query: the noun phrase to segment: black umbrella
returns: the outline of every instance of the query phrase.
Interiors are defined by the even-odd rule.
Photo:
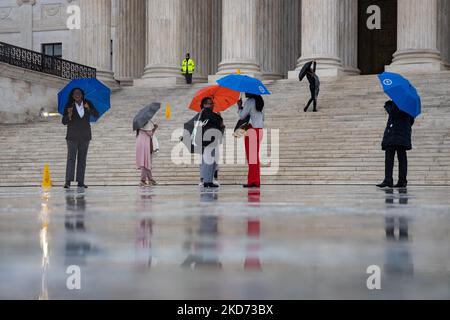
[[[313,61],[312,61],[305,63],[301,70],[299,74],[299,79],[301,82],[306,75],[308,70],[310,70],[313,63]]]
[[[250,121],[250,115],[249,115],[243,120],[238,120],[238,121],[234,129],[234,133],[235,132],[240,129],[244,129],[245,131],[245,129],[248,125]]]
[[[133,130],[135,131],[142,128],[143,127],[151,120],[156,113],[161,107],[161,103],[155,102],[154,102],[149,105],[146,106],[138,112],[133,121]]]
[[[190,120],[184,124],[184,131],[183,136],[181,139],[183,143],[191,153],[202,153],[202,136],[200,132],[202,126],[197,123],[202,113],[199,113]],[[194,129],[197,125],[197,132],[193,138]],[[195,139],[195,144],[193,143]]]

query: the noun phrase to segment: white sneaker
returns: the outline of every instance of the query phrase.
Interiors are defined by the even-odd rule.
[[[220,183],[216,180],[214,178],[213,183],[219,185],[220,187]]]

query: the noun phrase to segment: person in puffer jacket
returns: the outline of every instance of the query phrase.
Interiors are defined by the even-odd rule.
[[[408,114],[399,109],[397,105],[391,100],[386,102],[384,107],[388,115],[388,120],[382,142],[382,148],[385,152],[385,177],[383,182],[376,186],[382,188],[388,187],[403,188],[407,187],[407,151],[412,149],[411,135],[414,122],[414,118]],[[394,159],[397,152],[399,167],[399,178],[398,182],[394,187],[393,182],[393,173]]]

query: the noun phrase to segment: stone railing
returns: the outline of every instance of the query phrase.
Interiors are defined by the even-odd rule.
[[[96,69],[91,67],[54,57],[45,55],[41,53],[1,42],[0,43],[0,61],[11,65],[60,77],[68,79],[83,78],[96,78]]]

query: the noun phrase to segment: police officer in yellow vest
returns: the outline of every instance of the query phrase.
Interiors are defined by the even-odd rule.
[[[188,53],[187,52],[186,57],[182,62],[182,68],[181,70],[184,75],[186,79],[186,83],[188,84],[192,84],[192,76],[195,70],[195,64],[194,60],[190,58],[190,54]]]

